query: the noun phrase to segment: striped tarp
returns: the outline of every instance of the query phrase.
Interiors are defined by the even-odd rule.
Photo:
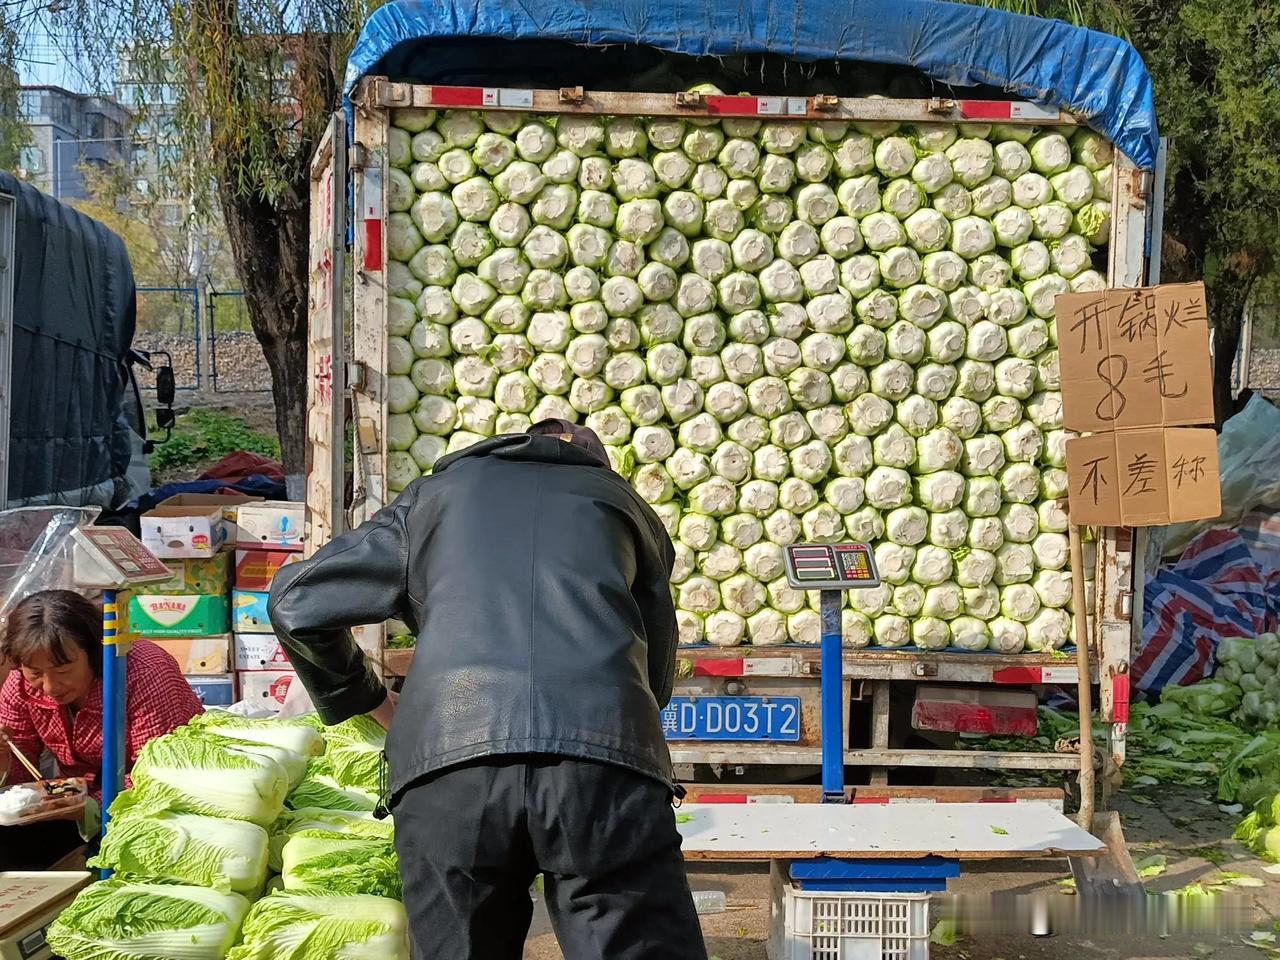
[[[1245,517],[1237,530],[1213,529],[1198,535],[1174,564],[1164,567],[1146,581],[1143,609],[1143,643],[1132,669],[1138,691],[1152,696],[1170,684],[1185,685],[1213,675],[1217,645],[1224,637],[1251,636],[1280,629],[1280,514],[1254,512]]]

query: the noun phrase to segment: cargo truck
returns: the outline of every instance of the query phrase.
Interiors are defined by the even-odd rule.
[[[425,191],[443,195],[477,172],[476,136],[451,136],[467,125],[514,139],[520,156],[542,160],[537,131],[583,130],[585,117],[617,124],[615,141],[595,151],[609,159],[584,170],[607,171],[636,153],[651,160],[680,140],[658,143],[674,129],[722,131],[710,140],[760,139],[772,125],[827,145],[838,159],[828,179],[844,213],[864,216],[887,205],[889,184],[925,180],[926,171],[891,177],[877,158],[869,174],[879,198],[860,210],[849,183],[868,168],[839,169],[845,142],[867,136],[874,149],[901,133],[919,158],[945,149],[929,138],[1027,143],[1037,133],[1080,145],[1076,132],[1090,126],[1103,137],[1088,143],[1115,156],[1092,189],[1110,216],[1091,238],[1088,266],[1097,285],[1133,287],[1157,280],[1161,158],[1149,77],[1137,53],[1123,41],[1056,22],[940,2],[803,3],[786,7],[684,2],[657,9],[634,3],[504,5],[489,0],[479,5],[390,3],[371,16],[348,66],[348,109],[336,115],[312,166],[308,508],[309,550],[393,501],[406,455],[407,408],[393,396],[411,361],[486,354],[445,331],[408,328],[470,321],[481,310],[433,301],[432,284],[455,283],[473,267],[452,263],[447,279],[398,263],[419,248],[395,232]],[[863,769],[862,798],[1044,798],[1044,793],[909,786],[941,768],[1079,771],[1080,754],[951,750],[952,739],[921,731],[1012,731],[1035,725],[1035,696],[1049,686],[1077,684],[1076,659],[1058,650],[1012,652],[879,644],[855,612],[845,654],[847,765]],[[756,643],[754,630],[730,646],[701,642],[683,646],[675,701],[665,716],[678,775],[699,781],[694,797],[768,801],[812,799],[819,760],[817,646],[794,642],[804,612],[787,615],[787,642]],[[1096,529],[1086,555],[1091,669],[1107,766],[1123,762],[1141,563],[1131,529]],[[392,678],[405,674],[414,651],[387,648],[385,627],[375,627],[362,640]],[[689,509],[687,490],[657,496],[672,532]],[[438,232],[416,212],[425,245],[457,243],[454,215]],[[856,307],[877,293],[848,291],[857,278],[841,273],[838,295]],[[703,608],[682,620],[691,640],[715,617]],[[957,194],[934,183],[919,196],[933,209]],[[773,320],[786,309],[769,303],[772,336],[799,340],[815,328],[787,334]],[[621,145],[639,117],[650,143]],[[766,227],[780,245],[797,212],[796,200],[786,222]],[[716,307],[738,340],[722,286]],[[725,376],[706,361],[698,367],[709,385]],[[707,571],[712,549],[694,556],[695,576]],[[716,233],[697,226],[685,231],[694,244]],[[527,155],[516,128],[534,121]],[[987,306],[962,319],[970,337]],[[682,183],[646,193],[630,195],[670,197]],[[470,229],[486,254],[493,237]],[[636,466],[619,446],[614,465]],[[997,269],[1013,255],[1000,240]],[[474,409],[450,384],[441,392]],[[763,153],[787,154],[775,137]],[[451,161],[463,172],[438,180]],[[602,265],[599,278],[628,271]],[[462,429],[461,416],[438,432]],[[402,341],[417,336],[407,360]],[[1052,307],[1038,309],[1052,325]]]
[[[149,441],[141,394],[134,376],[135,365],[151,367],[151,358],[132,350],[137,305],[132,270],[123,241],[98,222],[0,170],[0,508],[55,504],[116,509],[150,488]],[[174,384],[171,366],[156,364],[158,425],[171,427]]]

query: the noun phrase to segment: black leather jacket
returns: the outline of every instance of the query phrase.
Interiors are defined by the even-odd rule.
[[[463,762],[501,754],[551,754],[623,765],[671,784],[672,769],[659,715],[672,694],[677,630],[669,584],[675,551],[658,518],[625,480],[581,449],[554,437],[515,435],[493,438],[439,461],[432,476],[413,482],[395,502],[355,530],[328,543],[309,560],[283,568],[274,581],[269,608],[272,625],[322,718],[331,724],[375,708],[386,694],[346,628],[396,617],[417,633],[417,648],[388,739],[392,797],[423,775]]]

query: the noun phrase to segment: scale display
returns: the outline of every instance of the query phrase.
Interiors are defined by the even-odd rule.
[[[793,588],[805,590],[843,590],[879,587],[880,580],[869,545],[858,543],[841,544],[795,544],[784,548],[785,563],[788,582]]]

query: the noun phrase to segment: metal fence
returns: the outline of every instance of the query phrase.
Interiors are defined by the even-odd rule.
[[[1280,302],[1249,303],[1243,316],[1240,340],[1233,370],[1233,384],[1237,393],[1247,389],[1269,394],[1280,394]]]
[[[209,378],[214,391],[224,393],[264,393],[271,391],[271,377],[264,353],[252,327],[243,291],[219,291],[210,287],[206,289],[205,306],[208,334]]]
[[[143,352],[167,354],[172,363],[177,388],[181,390],[198,390],[202,387],[201,325],[199,293],[195,287],[137,287],[137,321],[133,346]],[[143,389],[154,390],[154,375],[140,367],[137,371],[138,385]],[[157,356],[157,362],[163,362],[164,356]]]

